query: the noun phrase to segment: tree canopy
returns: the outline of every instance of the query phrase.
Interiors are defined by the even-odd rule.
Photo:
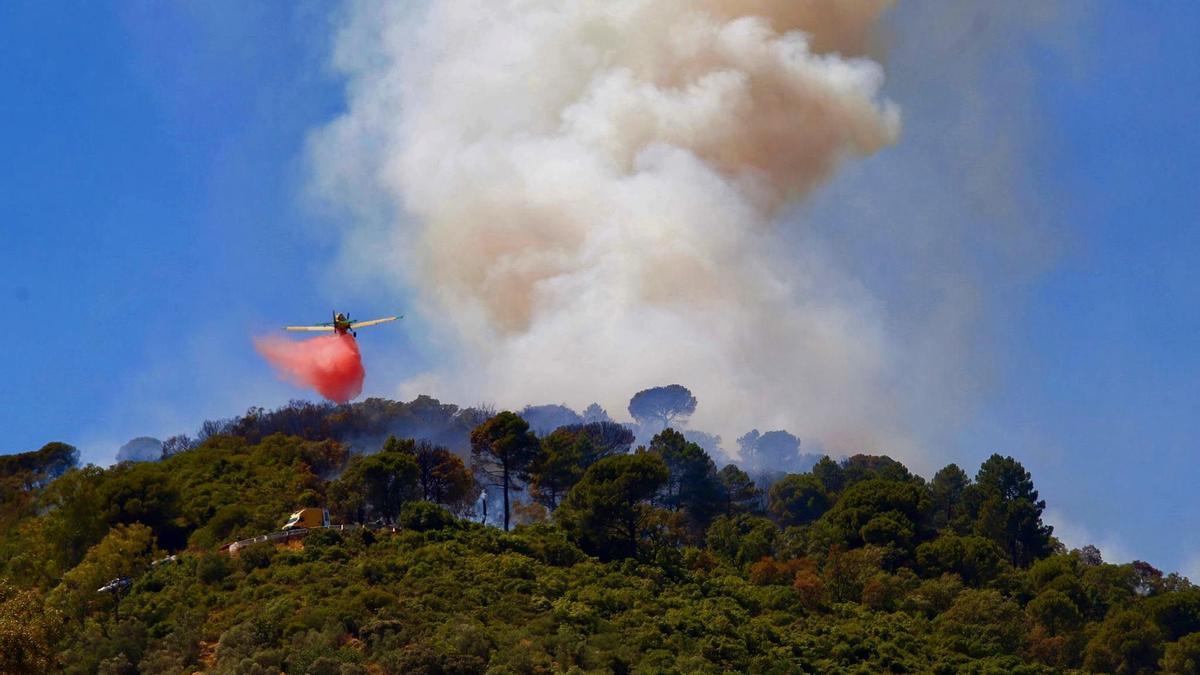
[[[660,428],[665,428],[678,421],[686,420],[696,409],[697,400],[687,388],[681,385],[672,385],[656,387],[640,391],[631,398],[628,407],[629,414],[641,425],[656,425]]]
[[[515,413],[504,411],[486,420],[472,431],[470,436],[473,467],[491,485],[501,489],[503,502],[503,525],[505,530],[509,530],[511,518],[511,493],[522,490],[521,483],[527,475],[528,470],[537,457],[540,445],[538,440],[525,421]]]
[[[214,423],[157,462],[77,467],[75,449],[58,444],[0,462],[7,492],[0,515],[0,672],[133,673],[241,672],[352,673],[397,672],[857,672],[1102,673],[1195,672],[1200,659],[1200,588],[1142,561],[1109,563],[1095,546],[1068,552],[1041,518],[1046,505],[1027,470],[1012,456],[992,455],[973,474],[949,464],[927,481],[893,458],[865,453],[818,462],[760,485],[738,465],[718,466],[704,448],[668,426],[631,453],[631,432],[605,419],[559,427],[539,440],[519,414],[478,410],[467,414],[425,397],[407,405],[377,400],[364,408],[289,405],[284,411],[252,411],[235,422]],[[306,506],[328,507],[336,524],[390,522],[388,528],[311,529],[302,540],[248,545],[231,554],[221,545],[277,530],[289,513]],[[374,414],[403,416],[411,430],[471,422],[458,449],[424,438],[380,434],[388,425],[371,421],[373,442],[341,440],[345,415],[368,421]],[[479,522],[476,476],[494,489],[508,489],[518,525],[510,530]],[[297,434],[260,432],[290,424]]]

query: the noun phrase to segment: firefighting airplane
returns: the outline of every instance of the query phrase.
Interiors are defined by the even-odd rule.
[[[393,316],[367,321],[352,321],[348,314],[334,312],[332,322],[319,324],[300,326],[287,326],[284,330],[314,332],[333,331],[340,335],[350,334],[356,338],[356,329],[393,321],[403,318],[403,316]]]

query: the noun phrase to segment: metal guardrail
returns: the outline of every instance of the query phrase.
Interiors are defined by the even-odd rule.
[[[343,531],[367,528],[372,529],[396,529],[395,527],[386,525],[343,524],[314,528],[297,528],[289,530],[283,530],[233,542],[222,547],[222,549],[232,555],[242,548],[257,543],[287,541],[304,538],[311,532],[318,530],[326,530]]]

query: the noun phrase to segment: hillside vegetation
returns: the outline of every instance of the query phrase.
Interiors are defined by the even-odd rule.
[[[824,457],[808,471],[753,479],[734,465],[718,467],[704,449],[668,427],[635,449],[633,432],[610,421],[582,420],[538,436],[518,413],[462,410],[425,398],[407,404],[374,400],[350,406],[293,406],[204,426],[199,439],[169,438],[162,461],[78,467],[75,449],[60,443],[0,461],[0,672],[219,673],[883,673],[1200,672],[1200,588],[1145,563],[1107,564],[1093,547],[1067,552],[1040,518],[1045,505],[1028,472],[1013,458],[994,454],[972,473],[950,464],[926,481],[887,456]],[[220,545],[278,529],[289,512],[303,506],[326,506],[337,523],[386,523],[377,529],[320,530],[287,545],[254,544],[231,556]],[[123,576],[131,583],[110,593],[96,590]],[[376,442],[373,455],[351,451]]]

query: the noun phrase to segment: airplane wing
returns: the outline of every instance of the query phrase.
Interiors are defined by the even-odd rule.
[[[332,331],[336,329],[331,325],[326,325],[297,326],[288,326],[283,329],[287,331],[300,331],[317,332]]]
[[[367,321],[355,322],[351,324],[351,328],[356,330],[359,328],[371,326],[397,320],[398,319],[402,318],[402,316],[393,316]]]

